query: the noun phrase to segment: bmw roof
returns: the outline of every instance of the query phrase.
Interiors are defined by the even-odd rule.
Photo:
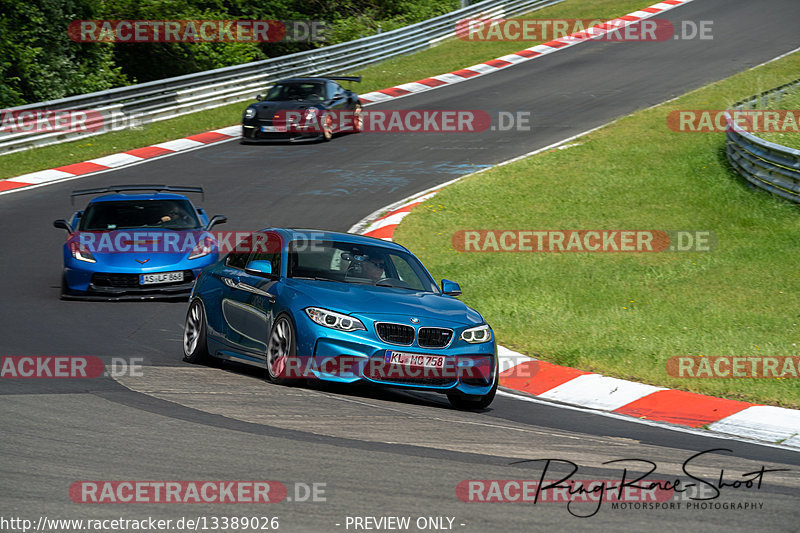
[[[351,243],[369,245],[378,245],[395,250],[409,252],[406,248],[393,242],[362,235],[324,230],[299,228],[270,227],[260,230],[261,232],[272,231],[276,232],[289,241],[307,239],[312,236],[315,240],[333,240]]]

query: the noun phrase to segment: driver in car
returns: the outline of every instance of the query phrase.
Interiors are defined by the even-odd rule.
[[[183,208],[178,205],[173,205],[166,214],[161,217],[158,224],[171,224],[169,225],[184,224],[190,222],[190,218]]]
[[[380,257],[375,258],[369,257],[362,263],[362,270],[365,276],[374,282],[378,282],[384,277],[385,265],[384,259]]]

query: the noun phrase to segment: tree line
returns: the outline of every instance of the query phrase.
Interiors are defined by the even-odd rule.
[[[458,0],[126,0],[0,0],[0,108],[55,99],[260,60],[345,41],[425,20],[458,8]],[[240,20],[325,21],[325,41],[150,43],[78,42],[71,38],[68,29],[73,22],[87,20]]]

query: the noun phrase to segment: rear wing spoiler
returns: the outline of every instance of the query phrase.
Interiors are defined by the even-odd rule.
[[[360,76],[356,76],[352,77],[348,76],[323,76],[323,78],[338,81],[347,81],[356,82],[360,83],[362,81],[362,77]]]
[[[74,199],[78,196],[102,194],[114,192],[117,193],[124,191],[150,191],[163,192],[161,191],[174,192],[197,193],[202,194],[202,199],[204,202],[204,189],[200,187],[172,186],[164,185],[118,185],[116,186],[110,186],[106,187],[76,190],[71,193],[71,203],[74,204]]]

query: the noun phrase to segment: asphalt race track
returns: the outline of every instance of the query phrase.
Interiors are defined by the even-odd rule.
[[[793,0],[697,0],[660,16],[673,22],[713,20],[713,40],[583,44],[485,76],[368,109],[477,109],[488,113],[530,111],[533,130],[528,132],[489,130],[479,133],[366,133],[340,136],[325,144],[249,145],[227,142],[117,170],[0,197],[1,338],[0,355],[90,355],[104,358],[141,358],[141,375],[87,380],[0,380],[0,512],[3,518],[155,518],[259,516],[279,517],[281,531],[357,531],[353,517],[409,516],[415,532],[418,517],[451,517],[453,530],[476,531],[704,529],[738,531],[798,531],[799,454],[784,449],[671,430],[502,395],[481,414],[452,410],[443,395],[335,387],[290,388],[268,384],[257,371],[232,365],[207,369],[182,362],[181,338],[186,303],[154,302],[107,303],[59,301],[62,231],[52,228],[52,220],[71,214],[70,190],[122,183],[161,183],[204,186],[207,212],[229,216],[224,230],[255,230],[272,224],[345,230],[374,210],[434,185],[545,146],[759,64],[800,46],[800,3]],[[699,451],[727,449],[692,460],[690,470],[709,483],[745,481],[762,468],[789,470],[764,473],[761,487],[724,487],[716,499],[688,502],[674,509],[612,509],[611,503],[571,506],[561,503],[467,503],[459,500],[455,488],[464,480],[539,480],[546,465],[537,459],[553,459],[545,479],[567,474],[565,460],[580,466],[571,479],[619,479],[624,471],[646,473],[642,463],[602,463],[620,459],[648,459],[658,466],[649,479],[687,479],[681,465]],[[82,480],[275,480],[287,485],[292,500],[302,499],[304,484],[325,483],[318,500],[271,504],[75,504],[69,497],[70,484]],[[0,531],[21,531],[1,522]]]

